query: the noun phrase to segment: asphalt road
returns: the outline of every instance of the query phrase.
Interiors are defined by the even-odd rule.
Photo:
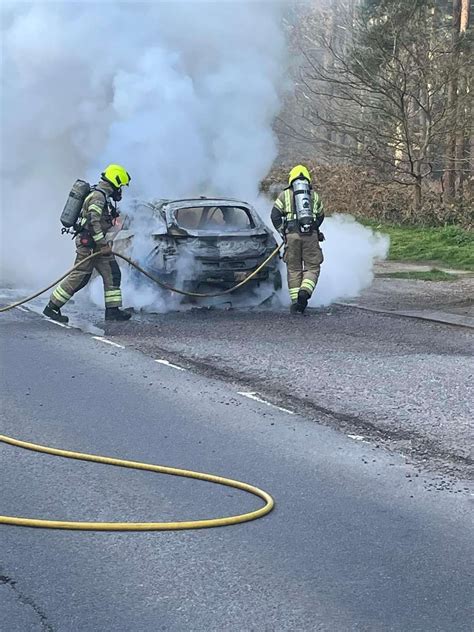
[[[154,357],[129,348],[113,347],[82,332],[59,327],[34,315],[16,310],[1,316],[1,433],[52,446],[199,470],[247,481],[269,491],[276,498],[276,509],[262,520],[237,526],[203,531],[159,533],[79,533],[0,526],[0,631],[5,632],[80,632],[223,631],[348,631],[459,632],[472,630],[473,605],[472,503],[468,494],[434,489],[404,458],[350,438],[338,431],[241,396],[231,384],[157,363]],[[0,444],[0,514],[83,520],[163,520],[209,517],[246,511],[260,504],[254,497],[210,484],[49,457]]]
[[[304,317],[288,315],[287,310],[212,310],[200,309],[163,314],[138,314],[126,325],[108,325],[107,334],[117,341],[150,354],[163,353],[189,363],[202,371],[244,384],[274,401],[338,429],[361,435],[413,456],[423,465],[430,461],[436,470],[462,478],[473,477],[474,418],[474,333],[471,329],[336,306],[323,309],[309,309]]]

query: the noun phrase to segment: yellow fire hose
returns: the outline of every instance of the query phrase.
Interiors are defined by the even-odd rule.
[[[172,292],[187,296],[201,298],[222,296],[233,292],[246,284],[260,272],[277,254],[284,244],[279,244],[272,252],[257,268],[250,273],[240,282],[234,286],[225,290],[213,293],[203,293],[189,292],[172,287],[146,271],[138,264],[128,257],[114,251],[113,255],[123,260],[161,287]],[[0,313],[5,312],[14,308],[22,305],[36,298],[47,291],[51,289],[72,272],[80,267],[88,261],[100,256],[100,252],[93,253],[71,268],[55,281],[41,290],[21,300],[6,306],[0,308]]]
[[[265,500],[265,505],[259,509],[247,513],[225,517],[173,522],[88,522],[39,519],[0,515],[0,524],[53,529],[100,531],[155,531],[196,529],[226,526],[255,520],[271,512],[274,506],[274,501],[270,494],[252,485],[240,481],[195,471],[95,455],[58,449],[23,441],[0,434],[0,442],[25,449],[62,457],[116,466],[196,479],[239,489]],[[118,253],[113,253],[134,267],[153,281],[165,289],[184,295],[196,297],[214,297],[230,293],[248,283],[279,251],[282,245],[279,245],[259,266],[244,279],[233,287],[220,292],[207,294],[188,292],[170,286],[147,272],[131,259]],[[98,256],[101,253],[93,253],[69,270],[49,286],[30,296],[0,309],[0,313],[10,310],[34,299],[58,284],[63,279],[86,262]]]
[[[88,522],[66,521],[28,518],[0,515],[0,524],[19,526],[72,530],[109,531],[156,531],[197,529],[232,525],[257,519],[269,513],[274,508],[274,500],[268,493],[254,486],[240,481],[195,471],[95,455],[52,448],[15,439],[4,435],[0,435],[0,442],[30,450],[62,457],[166,474],[183,477],[196,479],[239,489],[259,497],[266,502],[262,508],[243,514],[225,517],[173,522]]]

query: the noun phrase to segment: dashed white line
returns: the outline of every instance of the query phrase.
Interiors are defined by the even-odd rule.
[[[238,394],[253,400],[264,404],[268,406],[276,409],[291,415],[296,414],[292,411],[287,409],[276,405],[261,398],[257,396],[255,392],[238,392]]]
[[[125,347],[124,346],[109,340],[103,337],[99,336],[92,336],[92,338],[101,342],[108,344],[117,348],[119,348],[124,349]]]
[[[186,369],[177,365],[173,364],[166,360],[162,359],[155,359],[155,362],[169,367],[178,370],[182,371],[186,371]]]
[[[361,435],[348,434],[347,436],[352,439],[355,440],[360,441],[364,441],[365,437]]]
[[[372,443],[371,442],[361,435],[347,434],[347,437],[352,439],[353,440],[368,444]]]

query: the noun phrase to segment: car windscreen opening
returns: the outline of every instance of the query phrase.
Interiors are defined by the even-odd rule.
[[[176,211],[176,220],[178,225],[183,229],[214,232],[232,232],[251,229],[255,227],[254,222],[248,210],[242,207],[226,206],[200,206],[198,207],[185,207],[181,208]]]

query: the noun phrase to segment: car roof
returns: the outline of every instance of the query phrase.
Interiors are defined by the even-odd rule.
[[[207,204],[235,206],[241,206],[250,210],[253,206],[249,203],[235,198],[229,198],[209,197],[199,196],[201,197],[185,198],[158,198],[146,200],[140,199],[135,199],[134,202],[159,209],[163,209],[165,207],[179,208],[179,207],[187,204],[191,204],[195,206],[204,206]]]
[[[209,202],[230,203],[235,203],[242,204],[248,206],[248,202],[234,198],[229,198],[211,197],[199,196],[201,197],[186,198],[182,198],[162,200],[163,203],[171,203],[192,202],[196,202],[203,203],[207,201]]]

